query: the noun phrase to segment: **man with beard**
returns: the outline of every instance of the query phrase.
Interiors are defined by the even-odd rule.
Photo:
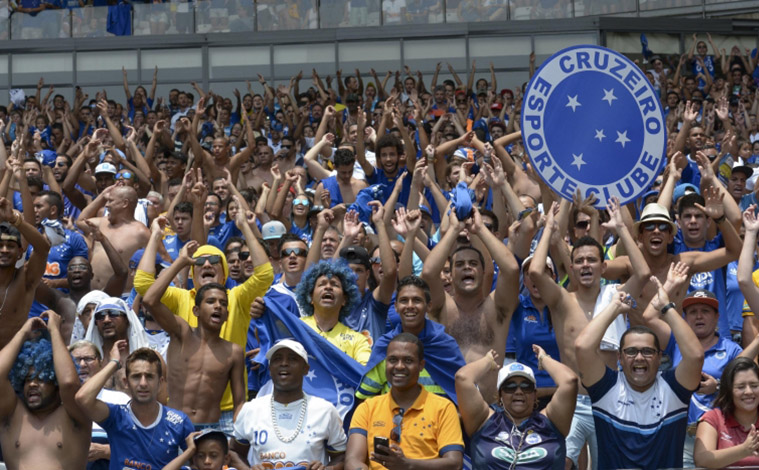
[[[128,348],[125,341],[117,341],[110,352],[110,359],[104,367],[84,384],[76,395],[77,402],[91,420],[96,422],[106,430],[111,448],[111,459],[118,468],[139,469],[162,468],[177,456],[180,448],[185,448],[185,438],[194,430],[191,421],[184,413],[161,404],[157,398],[164,379],[162,373],[162,362],[157,352],[147,348],[140,348],[127,355]],[[97,398],[101,390],[117,370],[123,365],[126,371],[127,388],[132,398],[128,404],[121,405],[109,404]]]
[[[174,315],[159,299],[171,281],[185,265],[192,261],[192,254],[198,249],[198,242],[190,241],[180,252],[183,263],[173,263],[166,273],[158,278],[148,290],[143,299],[155,320],[171,338],[167,352],[169,395],[173,405],[180,409],[191,418],[197,430],[207,427],[217,427],[221,412],[219,405],[227,385],[231,387],[234,409],[236,413],[245,401],[243,349],[239,346],[219,337],[221,327],[228,317],[226,288],[218,283],[207,283],[197,291],[193,311],[198,320],[198,328],[193,328],[182,318]],[[146,250],[148,257],[157,249],[158,239],[151,237],[151,241]]]
[[[459,221],[454,210],[449,213],[450,225],[448,231],[426,258],[421,276],[429,284],[432,297],[429,308],[430,317],[444,325],[447,333],[455,338],[467,363],[479,359],[491,350],[504,351],[512,314],[518,303],[518,291],[519,269],[516,259],[505,244],[484,227],[479,211],[475,207],[472,217],[466,221]],[[483,396],[490,404],[497,400],[496,381],[494,375],[479,385]],[[447,294],[443,289],[440,275],[446,259],[450,259],[453,285],[453,294]],[[492,263],[491,256],[500,269],[495,289],[491,293],[490,283],[484,283],[485,267]],[[461,233],[466,228],[473,244],[454,247]],[[489,255],[486,262],[483,251]]]
[[[0,292],[3,292],[0,302],[0,314],[3,320],[3,326],[0,330],[0,347],[4,347],[26,321],[36,288],[44,272],[50,245],[46,238],[37,231],[35,227],[25,221],[20,213],[12,209],[12,205],[10,201],[0,196]],[[16,268],[16,264],[23,257],[22,235],[34,249],[29,259],[20,268]]]
[[[93,343],[85,340],[80,340],[70,345],[68,349],[77,368],[80,381],[84,383],[100,371],[103,366],[101,353]],[[92,440],[89,448],[87,470],[108,470],[111,452],[106,432],[97,423],[93,423],[92,430]],[[98,395],[98,399],[110,404],[127,404],[131,398],[124,392],[103,388]]]
[[[91,225],[96,226],[118,251],[121,255],[123,263],[127,264],[134,252],[146,245],[150,232],[145,225],[135,219],[134,214],[137,203],[137,194],[134,188],[127,186],[116,187],[112,185],[105,190],[89,205],[82,212],[77,220],[78,227],[88,236],[91,232]],[[102,290],[114,272],[103,247],[101,243],[96,242],[93,246],[91,260],[94,271],[92,285],[95,289]],[[103,206],[108,210],[108,215],[104,217],[94,217]],[[127,285],[125,289],[130,290],[132,285]]]
[[[28,319],[0,352],[0,417],[4,425],[0,428],[0,444],[4,450],[4,459],[10,469],[33,468],[57,470],[80,469],[85,467],[90,439],[91,421],[74,399],[80,385],[76,370],[67,350],[60,331],[61,319],[55,312],[47,311],[42,316]],[[37,338],[40,329],[50,334],[49,339]]]

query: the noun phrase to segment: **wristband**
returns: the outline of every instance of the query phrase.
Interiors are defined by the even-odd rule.
[[[667,312],[669,310],[675,308],[676,304],[673,302],[671,302],[662,307],[660,311],[662,316],[664,316]]]
[[[123,367],[118,359],[110,359],[109,363],[112,362],[116,363],[117,367],[117,371],[121,369]]]
[[[726,216],[724,214],[720,217],[715,219],[713,219],[715,223],[719,224],[726,220]]]

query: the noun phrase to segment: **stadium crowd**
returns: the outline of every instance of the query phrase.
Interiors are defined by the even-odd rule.
[[[708,34],[694,37],[690,51],[674,60],[650,54],[639,70],[659,93],[668,131],[667,163],[648,192],[629,204],[598,207],[594,195],[563,199],[536,174],[521,141],[520,120],[525,84],[499,89],[493,64],[485,76],[438,66],[431,78],[413,70],[336,72],[334,78],[300,74],[275,88],[262,76],[243,93],[223,97],[194,83],[157,98],[158,68],[149,88],[131,85],[124,71],[124,99],[78,88],[71,103],[40,79],[35,95],[12,94],[12,104],[0,107],[0,344],[0,448],[7,468],[110,469],[250,468],[359,469],[669,468],[759,465],[759,320],[759,265],[757,261],[759,150],[759,72],[754,51],[718,51]]]

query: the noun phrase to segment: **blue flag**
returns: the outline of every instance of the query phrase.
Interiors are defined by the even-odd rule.
[[[446,333],[442,325],[426,318],[424,328],[418,337],[424,345],[424,352],[425,368],[435,383],[443,389],[451,400],[457,404],[457,399],[455,389],[455,373],[466,364],[459,347],[454,338]],[[371,370],[385,359],[389,342],[396,336],[402,332],[402,324],[397,324],[393,330],[380,337],[373,346],[372,353],[366,367],[365,374]],[[366,395],[372,395],[373,393],[362,388],[361,391]]]
[[[304,378],[303,389],[305,393],[322,398],[335,405],[342,418],[353,408],[355,391],[363,375],[363,366],[323,338],[296,316],[292,312],[298,312],[297,305],[293,299],[283,295],[275,302],[266,302],[265,313],[261,318],[254,320],[261,349],[254,361],[262,364],[263,373],[262,380],[263,385],[258,395],[265,395],[271,392],[271,382],[268,373],[268,362],[265,358],[266,352],[279,340],[287,338],[295,339],[303,345],[309,356],[309,372]]]

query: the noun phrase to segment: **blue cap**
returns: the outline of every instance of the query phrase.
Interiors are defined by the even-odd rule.
[[[41,164],[46,165],[50,167],[54,167],[57,156],[56,152],[53,150],[45,149],[35,153],[35,157]]]
[[[683,196],[688,194],[695,193],[700,195],[700,191],[695,185],[688,183],[684,183],[676,186],[673,193],[673,204],[676,204],[679,199]]]
[[[140,262],[144,254],[145,249],[141,248],[136,251],[132,256],[129,261],[129,269],[136,269]],[[161,257],[159,253],[156,253],[156,257],[155,264],[161,266],[165,268],[169,266],[169,263],[166,263]]]

